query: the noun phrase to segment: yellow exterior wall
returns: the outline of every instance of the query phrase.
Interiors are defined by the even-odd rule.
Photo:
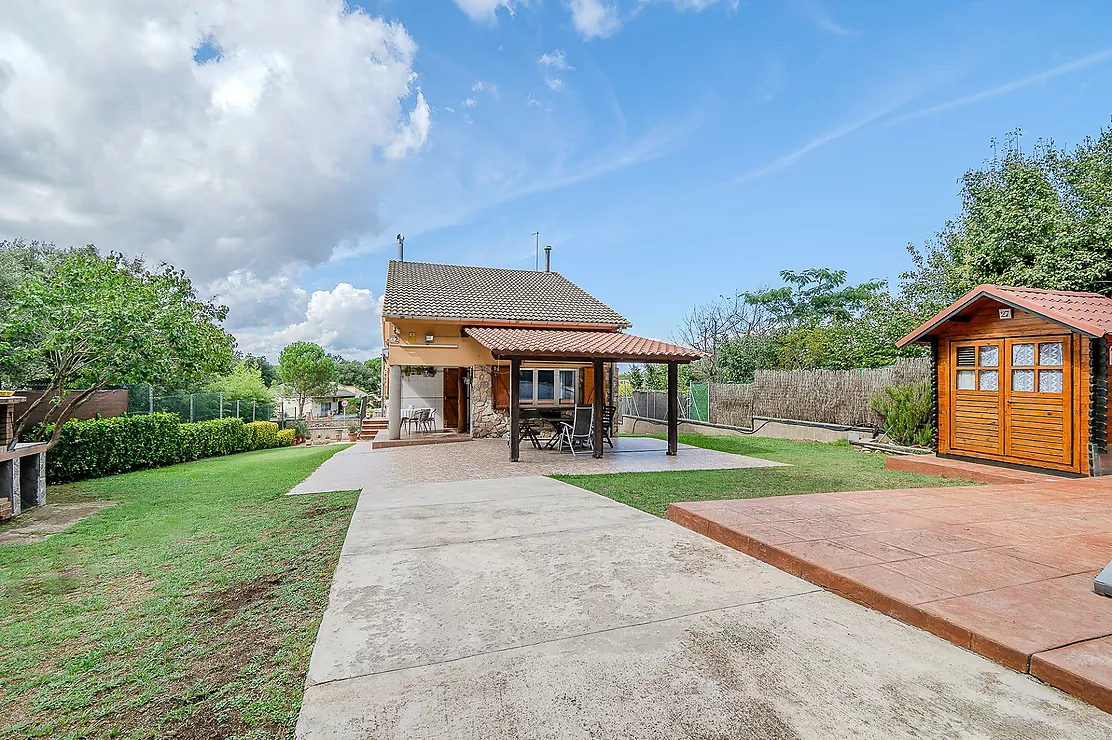
[[[467,367],[478,365],[493,365],[498,364],[487,349],[471,338],[461,336],[463,323],[431,322],[394,322],[383,320],[384,345],[389,348],[388,361],[389,365]],[[433,343],[426,343],[425,337],[428,333],[434,336]],[[399,337],[398,343],[391,342],[394,335]],[[398,335],[392,333],[395,325],[398,329]]]

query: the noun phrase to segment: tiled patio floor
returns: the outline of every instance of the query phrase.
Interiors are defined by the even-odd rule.
[[[500,439],[486,439],[457,443],[373,449],[369,443],[361,442],[335,455],[290,493],[297,494],[360,489],[370,486],[402,485],[525,476],[573,474],[590,474],[774,467],[784,464],[771,461],[680,444],[677,456],[666,456],[666,441],[650,438],[617,437],[613,449],[607,445],[603,459],[594,459],[589,452],[574,456],[552,450],[538,450],[527,444],[522,445],[520,462],[510,462],[507,441]]]
[[[1112,712],[1112,599],[1093,593],[1093,578],[1112,558],[1112,479],[1057,480],[1029,484],[841,493],[675,504],[668,511],[672,520],[848,598],[933,633],[1019,671],[1029,673]]]

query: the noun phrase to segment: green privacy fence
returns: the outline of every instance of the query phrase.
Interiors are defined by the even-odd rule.
[[[708,384],[691,384],[690,389],[690,399],[688,409],[688,418],[697,421],[710,422],[709,409],[709,391],[710,389]]]

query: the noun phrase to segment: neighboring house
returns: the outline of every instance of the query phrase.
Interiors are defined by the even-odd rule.
[[[354,386],[339,384],[332,395],[316,397],[306,400],[304,407],[304,414],[309,417],[318,418],[334,415],[358,413],[361,401],[364,397],[370,397],[370,402],[374,400],[374,396]],[[275,392],[279,412],[288,417],[296,416],[298,412],[298,400],[285,386],[277,386]]]
[[[702,355],[694,351],[624,333],[631,325],[626,318],[556,272],[390,261],[381,319],[386,348],[384,396],[400,395],[400,404],[388,403],[390,413],[410,407],[433,408],[436,427],[469,432],[475,437],[503,436],[510,428],[511,383],[517,383],[521,408],[550,409],[595,403],[595,388],[602,386],[603,404],[612,404],[617,390],[616,362],[688,362]],[[511,366],[518,366],[517,378],[511,378]]]
[[[1108,398],[1109,339],[1112,335],[1112,299],[1100,294],[980,285],[900,340],[899,347],[914,343],[930,346],[933,361],[936,452],[941,456],[1080,475],[1112,474]]]

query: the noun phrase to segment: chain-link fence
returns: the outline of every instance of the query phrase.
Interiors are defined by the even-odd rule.
[[[203,393],[159,395],[151,386],[134,386],[129,388],[128,414],[132,415],[165,412],[176,413],[182,422],[205,421],[214,419],[239,417],[246,422],[271,420],[275,415],[275,404],[260,403],[251,399],[233,399],[225,398],[223,393]]]

